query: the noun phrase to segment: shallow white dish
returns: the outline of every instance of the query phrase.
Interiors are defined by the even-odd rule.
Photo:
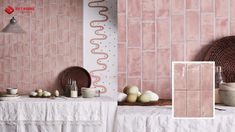
[[[15,96],[13,97],[0,97],[0,101],[4,101],[13,100],[20,98],[20,96]]]
[[[235,91],[220,90],[219,89],[219,94],[221,102],[226,105],[233,106],[235,106]]]

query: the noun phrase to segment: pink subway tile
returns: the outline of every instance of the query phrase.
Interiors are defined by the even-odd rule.
[[[173,43],[171,47],[171,57],[172,61],[183,61],[184,59],[184,50],[183,52],[184,48],[184,44],[183,43],[179,44]]]
[[[201,64],[201,90],[208,90],[212,91],[213,87],[213,64],[209,63],[205,63],[207,64]]]
[[[155,0],[145,0],[141,1],[143,2],[142,7],[143,9],[142,16],[143,14],[142,19],[145,20],[153,20],[154,22],[155,18]]]
[[[228,0],[215,0],[215,7],[216,17],[228,17],[228,11],[229,7],[228,9],[229,5]]]
[[[35,60],[31,60],[31,70],[34,72],[38,72],[36,73],[42,72],[43,68],[43,63],[42,59],[39,59]]]
[[[125,13],[126,11],[126,0],[120,0],[116,1],[118,2],[118,13]]]
[[[200,103],[200,91],[187,91],[187,116],[190,117],[199,117],[201,116],[201,112],[199,111],[201,111],[201,107],[199,101]]]
[[[53,70],[56,66],[56,58],[54,57],[47,57],[43,58],[43,69],[44,73],[45,71],[49,71]]]
[[[155,0],[142,0],[142,3],[143,11],[155,11]]]
[[[170,37],[170,28],[169,21],[168,19],[164,19],[162,20],[158,20],[157,25],[157,36],[158,34],[157,38],[158,42],[158,46],[165,47],[166,45],[166,48],[169,44],[170,40],[169,35]]]
[[[212,14],[201,14],[201,24],[204,25],[213,25],[214,23],[214,15]]]
[[[199,22],[200,24],[199,17],[199,12],[195,11],[189,11],[187,12],[186,13],[186,39],[189,40],[198,40],[199,38]]]
[[[228,19],[216,19],[216,23],[215,30],[216,36],[217,38],[229,35],[228,30],[229,24]]]
[[[155,19],[155,12],[153,11],[143,11],[142,16],[143,21],[154,21]]]
[[[140,30],[140,22],[136,20],[129,19],[128,22],[128,47],[140,47],[141,43]]]
[[[199,7],[199,0],[186,0],[186,8],[189,9],[198,9]]]
[[[118,91],[121,92],[123,91],[123,89],[126,85],[126,74],[124,73],[118,73]]]
[[[186,90],[186,83],[187,71],[186,71],[187,69],[185,64],[179,63],[175,63],[173,69],[174,67],[174,81],[173,79],[174,83],[174,89],[175,91],[180,90]]]
[[[208,91],[201,91],[201,116],[206,117],[212,117],[213,115],[213,94],[212,90]]]
[[[3,84],[4,82],[4,74],[2,73],[0,73],[0,84]]]
[[[143,23],[143,34],[142,32],[143,38],[143,49],[146,50],[154,50],[155,48],[155,24],[153,23]]]
[[[174,15],[176,16],[172,16],[172,24],[171,26],[173,27],[171,27],[172,31],[171,29],[172,33],[172,41],[184,41],[184,16],[178,15]]]
[[[126,45],[122,44],[119,44],[118,47],[118,71],[121,72],[125,72],[126,70],[126,58],[127,60],[126,55]]]
[[[138,48],[128,48],[128,76],[140,76],[141,74],[141,50]]]
[[[124,14],[118,14],[118,41],[121,42],[126,42],[126,28],[127,30],[126,25],[126,15]]]
[[[213,8],[214,0],[201,0],[201,11],[204,12],[212,12],[215,10],[213,9],[214,7]]]
[[[187,76],[187,90],[200,90],[200,80],[201,78],[200,73],[201,67],[200,69],[200,64],[187,64],[187,69],[186,67],[187,74],[186,72]]]
[[[131,17],[140,17],[141,13],[141,6],[142,2],[141,4],[142,0],[128,0],[128,16]]]
[[[133,85],[138,87],[139,89],[140,91],[141,89],[141,78],[133,78],[135,77],[131,78],[129,77],[127,80],[127,85]]]
[[[153,57],[155,57],[155,52],[144,52],[143,55],[143,72],[142,70],[143,74],[143,79],[146,80],[154,80],[155,78],[155,67],[154,69],[155,65],[155,62],[153,61]]]
[[[158,49],[157,54],[158,59],[157,61],[157,65],[158,69],[157,74],[158,77],[166,77],[170,76],[170,49],[168,48],[166,49]]]
[[[184,0],[172,0],[172,13],[175,14],[183,14],[184,12],[183,8],[184,10]]]
[[[231,28],[230,29],[231,35],[235,35],[235,21],[234,21],[232,22],[231,23]]]
[[[190,41],[192,42],[187,42],[186,49],[186,59],[187,61],[191,61],[200,60],[201,59],[201,55],[200,53],[201,49],[200,42],[196,41]]]
[[[157,8],[156,6],[157,16],[160,17],[165,17],[169,16],[169,9],[170,5],[169,4],[169,0],[157,0]]]
[[[157,82],[157,90],[156,88],[157,93],[161,99],[171,99],[171,91],[170,84],[171,86],[170,78],[165,79],[163,78],[159,78]]]
[[[174,91],[174,107],[173,105],[174,109],[174,117],[187,117],[186,113],[187,115],[186,104],[187,106],[186,99],[187,101],[186,96],[186,91]]]
[[[156,86],[155,81],[142,81],[143,85],[142,90],[142,92],[149,90],[153,92],[157,93],[156,88]]]
[[[234,22],[235,18],[235,7],[234,9],[235,5],[235,0],[231,0],[231,5],[230,3],[231,8],[230,6],[231,11],[230,9],[231,16],[231,20],[233,20]]]
[[[209,42],[210,41],[214,38],[214,18],[213,14],[202,14],[201,17],[201,41]]]

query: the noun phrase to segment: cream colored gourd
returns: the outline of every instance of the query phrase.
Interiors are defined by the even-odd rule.
[[[132,103],[136,102],[137,100],[137,96],[138,98],[137,94],[128,94],[126,101]]]
[[[150,95],[147,93],[145,93],[141,95],[140,96],[138,99],[139,102],[143,103],[150,102]]]

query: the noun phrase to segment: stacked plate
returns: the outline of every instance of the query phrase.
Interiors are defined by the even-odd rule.
[[[11,94],[2,93],[1,95],[0,93],[0,101],[4,101],[18,99],[20,96],[17,94],[13,94],[15,95]]]
[[[234,106],[235,106],[235,82],[231,82],[233,83],[224,83],[220,85],[219,93],[222,104],[223,102],[225,105]]]

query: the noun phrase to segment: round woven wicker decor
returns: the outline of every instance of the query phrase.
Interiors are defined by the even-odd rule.
[[[213,42],[212,45],[208,51],[204,59],[206,61],[215,61],[215,65],[217,66],[221,66],[222,68],[224,80],[226,82],[235,82],[235,36],[227,36],[229,37],[224,37]]]

